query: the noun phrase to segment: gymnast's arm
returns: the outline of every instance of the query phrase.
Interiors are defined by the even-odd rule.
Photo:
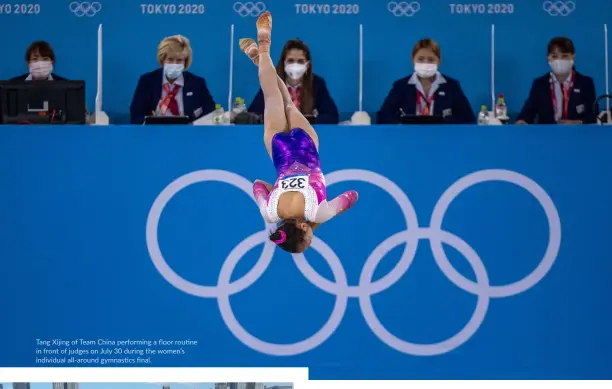
[[[335,198],[330,202],[325,202],[321,204],[311,229],[315,230],[323,223],[344,212],[352,207],[358,199],[358,193],[353,190],[352,191],[348,191]]]
[[[271,223],[274,222],[269,219],[267,211],[267,197],[272,189],[272,185],[266,182],[260,180],[256,180],[253,185],[253,194],[256,201],[259,207],[262,216],[266,222]]]

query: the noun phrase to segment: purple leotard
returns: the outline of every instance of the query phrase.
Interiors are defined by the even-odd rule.
[[[290,131],[275,134],[272,140],[272,158],[277,174],[277,179],[271,191],[267,189],[264,183],[257,181],[253,187],[254,195],[264,219],[269,222],[280,222],[277,209],[279,196],[286,192],[299,192],[304,195],[305,203],[304,219],[316,223],[321,223],[328,220],[340,212],[352,206],[357,199],[357,194],[354,190],[346,192],[327,203],[325,179],[322,171],[317,147],[312,139],[303,129],[295,128]]]
[[[279,180],[285,177],[298,174],[305,174],[309,175],[309,184],[315,191],[319,204],[326,199],[326,188],[317,148],[312,139],[304,130],[297,128],[287,133],[284,132],[275,134],[272,140],[272,156],[277,175],[276,188]]]

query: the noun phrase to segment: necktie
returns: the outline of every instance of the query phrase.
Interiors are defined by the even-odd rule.
[[[176,99],[176,96],[180,90],[180,85],[175,84],[173,90],[169,83],[164,84],[164,89],[166,93],[166,96],[163,101],[161,107],[162,114],[165,114],[169,109],[173,116],[179,116],[180,114],[178,103]]]
[[[289,91],[294,105],[299,109],[300,107],[300,89],[299,87],[297,88],[289,88]]]

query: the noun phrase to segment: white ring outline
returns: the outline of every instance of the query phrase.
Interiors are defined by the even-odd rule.
[[[202,182],[213,181],[225,183],[235,186],[243,191],[254,201],[251,191],[251,183],[243,177],[228,171],[211,169],[195,171],[184,175],[171,182],[156,198],[151,208],[147,219],[146,230],[146,241],[148,250],[153,263],[164,279],[178,289],[190,295],[207,298],[214,298],[219,296],[219,288],[212,286],[200,285],[187,280],[180,276],[168,265],[160,249],[158,237],[158,228],[161,215],[169,201],[180,191],[193,184]],[[268,240],[265,244],[259,259],[253,268],[241,278],[229,284],[230,291],[222,293],[235,294],[247,288],[257,280],[265,271],[271,262],[275,248],[274,244]],[[245,242],[258,241],[257,233],[246,238]],[[232,253],[236,252],[235,248]]]
[[[450,205],[463,191],[475,185],[486,182],[500,181],[515,184],[528,192],[539,202],[545,213],[548,222],[549,232],[549,241],[544,255],[538,266],[529,274],[522,279],[506,285],[490,286],[488,292],[492,298],[510,297],[524,292],[532,287],[544,278],[555,262],[560,249],[561,239],[561,221],[557,210],[551,198],[542,187],[528,177],[513,171],[498,169],[490,169],[475,172],[462,177],[449,187],[442,195],[434,207],[430,223],[430,229],[443,231],[442,226],[444,216]],[[461,289],[472,294],[479,294],[478,285],[458,272],[447,258],[441,240],[431,239],[430,245],[435,258],[445,276]]]
[[[248,332],[239,322],[235,316],[231,307],[229,294],[220,294],[217,299],[220,312],[225,323],[232,334],[244,344],[252,349],[269,355],[280,356],[290,356],[305,353],[323,344],[338,328],[345,314],[348,303],[348,294],[336,294],[336,300],[331,315],[323,326],[313,335],[301,341],[290,344],[279,344],[271,343],[261,340]],[[332,250],[321,239],[313,240],[311,247],[322,254],[323,258],[327,260],[337,283],[347,288],[348,282],[346,274],[340,260]],[[243,255],[235,255],[228,258],[224,263],[219,275],[218,284],[220,290],[229,289],[232,272]],[[243,241],[232,251],[239,251],[243,254],[250,250]],[[263,231],[257,234],[261,243],[269,240],[268,235]],[[326,255],[330,255],[329,260]]]
[[[489,278],[483,263],[473,248],[460,238],[446,231],[434,230],[427,228],[419,228],[412,231],[404,231],[393,235],[386,240],[392,242],[388,245],[389,249],[381,256],[381,260],[391,249],[413,237],[417,239],[432,239],[435,235],[438,240],[447,244],[459,251],[469,262],[475,273],[478,285],[482,287],[478,297],[476,307],[471,318],[461,330],[446,340],[430,344],[419,344],[406,341],[394,335],[386,329],[375,313],[372,302],[371,297],[363,295],[359,297],[359,303],[363,316],[372,332],[383,342],[393,349],[406,354],[418,356],[431,356],[443,354],[453,350],[465,343],[474,335],[484,321],[490,301],[490,297],[483,286],[488,286]],[[370,283],[377,265],[373,266],[370,272],[362,274],[360,281]]]
[[[347,290],[335,290],[339,286],[320,275],[308,262],[303,253],[293,255],[294,262],[302,274],[314,285],[331,294],[345,293],[350,297],[359,297],[365,293],[371,295],[379,293],[387,289],[397,282],[408,269],[416,255],[418,240],[415,236],[410,236],[410,240],[406,242],[406,245],[400,259],[392,270],[384,276],[367,285],[347,286]],[[351,181],[365,182],[374,185],[388,193],[400,207],[406,223],[406,229],[419,228],[418,218],[414,207],[407,196],[397,184],[385,177],[372,171],[356,169],[347,169],[332,172],[326,176],[326,188],[336,183]],[[377,248],[370,255],[362,272],[366,270],[367,265],[376,254]]]

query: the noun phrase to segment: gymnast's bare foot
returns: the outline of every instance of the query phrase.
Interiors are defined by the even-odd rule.
[[[256,24],[257,28],[257,36],[259,43],[259,48],[260,52],[269,52],[271,43],[272,17],[269,11],[266,11],[258,17]]]
[[[239,40],[240,44],[240,49],[252,60],[255,65],[259,66],[259,48],[254,40],[250,38],[243,38]]]

